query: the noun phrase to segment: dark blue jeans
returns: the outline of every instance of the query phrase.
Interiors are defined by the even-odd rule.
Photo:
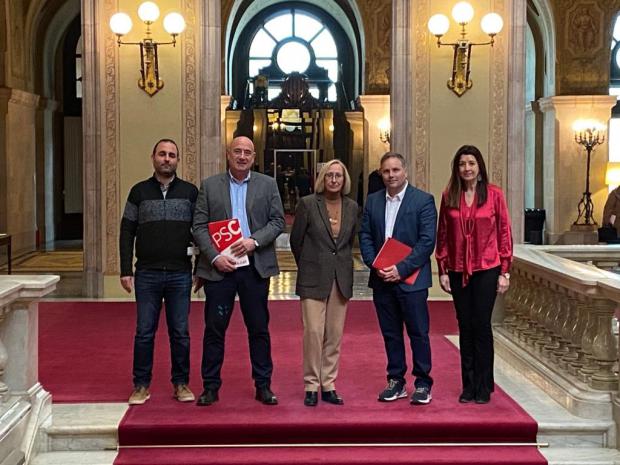
[[[173,384],[187,384],[189,380],[189,359],[190,343],[188,325],[192,279],[191,271],[184,271],[137,270],[134,278],[137,307],[137,322],[134,346],[133,378],[134,386],[150,386],[152,375],[154,341],[163,300],[166,307],[166,319],[169,337],[171,354],[171,380]]]
[[[224,359],[225,335],[233,312],[235,295],[238,294],[241,311],[247,331],[253,379],[256,387],[270,386],[273,368],[269,329],[268,293],[270,278],[262,278],[252,264],[226,274],[221,281],[206,281],[204,288],[206,298],[204,307],[205,327],[203,342],[202,375],[204,388],[218,390],[222,384],[221,371]]]
[[[427,301],[428,295],[428,290],[412,292],[405,292],[397,285],[391,285],[373,291],[373,298],[385,346],[388,361],[387,366],[387,378],[405,382],[405,375],[407,370],[403,326],[406,330],[409,337],[414,360],[412,373],[415,378],[415,387],[431,387],[433,383],[430,373],[432,367],[431,358],[431,349],[429,337],[429,317]]]

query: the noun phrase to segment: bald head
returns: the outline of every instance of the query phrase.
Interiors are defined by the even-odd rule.
[[[255,158],[254,145],[251,139],[245,136],[239,136],[234,138],[227,150],[227,158],[231,174],[237,179],[240,180],[245,179],[253,166]]]

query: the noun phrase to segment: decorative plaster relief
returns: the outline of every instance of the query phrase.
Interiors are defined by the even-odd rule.
[[[103,165],[105,172],[105,217],[106,259],[105,274],[112,275],[119,273],[118,255],[116,251],[118,246],[120,198],[119,193],[119,169],[120,159],[118,151],[118,117],[117,110],[119,102],[119,97],[117,91],[117,49],[116,36],[106,27],[102,27],[99,32],[104,38],[104,66],[105,70],[104,87],[104,96],[105,144]],[[117,4],[115,0],[106,0],[104,4],[104,17],[108,18],[115,12]]]
[[[611,22],[615,15],[620,4],[617,0],[613,2],[606,0],[556,0],[554,4],[559,33],[557,39],[557,69],[558,95],[607,94],[609,82],[609,45],[611,41]]]
[[[183,59],[184,77],[182,89],[184,90],[183,103],[184,124],[183,125],[183,142],[184,178],[195,185],[198,185],[199,168],[197,162],[197,107],[198,103],[197,92],[197,75],[196,58],[197,54],[196,43],[196,17],[195,12],[198,7],[195,0],[184,0],[183,9],[183,15],[186,21],[186,29],[183,35]]]
[[[365,64],[366,76],[366,89],[365,94],[388,94],[390,89],[391,69],[391,38],[392,0],[368,0],[358,2],[363,21],[366,40],[366,60]]]
[[[414,117],[415,131],[414,137],[415,145],[414,151],[415,175],[415,186],[423,190],[429,190],[430,148],[429,128],[430,114],[430,58],[429,35],[427,27],[427,19],[430,15],[429,1],[417,1],[415,8],[415,41],[414,84],[415,94],[414,101],[415,113]]]
[[[490,96],[489,101],[490,105],[489,136],[489,169],[490,181],[504,188],[504,175],[506,162],[507,144],[507,96],[506,92],[508,83],[506,77],[508,64],[505,45],[508,41],[506,37],[509,33],[511,12],[505,0],[495,0],[491,9],[507,20],[503,35],[501,34],[496,37],[494,46],[491,50],[490,73]]]
[[[566,48],[567,53],[575,57],[584,57],[589,58],[592,54],[596,54],[603,46],[603,35],[600,30],[604,20],[604,15],[602,11],[594,1],[589,3],[574,4],[568,10],[566,14],[566,20],[564,26],[564,42],[570,46]]]

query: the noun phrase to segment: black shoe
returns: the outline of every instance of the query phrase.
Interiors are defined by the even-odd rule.
[[[322,391],[321,394],[321,400],[335,405],[343,405],[344,403],[343,399],[337,395],[336,391],[334,390],[330,390],[332,391]]]
[[[469,403],[473,401],[474,401],[474,397],[471,393],[464,391],[463,391],[459,397],[459,402],[462,403]]]
[[[215,402],[219,400],[218,391],[213,389],[205,389],[199,397],[196,403],[199,406],[210,406]]]
[[[490,393],[486,393],[482,394],[477,394],[475,397],[475,403],[478,404],[486,404],[490,402]]]
[[[306,406],[313,407],[317,406],[318,402],[318,393],[316,392],[307,391],[305,392],[304,405]]]
[[[273,393],[268,386],[258,387],[257,386],[255,399],[261,402],[266,405],[277,405],[278,403],[277,399],[274,393]]]

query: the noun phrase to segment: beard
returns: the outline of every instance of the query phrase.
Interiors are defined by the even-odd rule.
[[[160,175],[166,177],[170,177],[174,175],[176,171],[176,167],[173,167],[169,165],[161,165],[157,167],[155,171]]]

